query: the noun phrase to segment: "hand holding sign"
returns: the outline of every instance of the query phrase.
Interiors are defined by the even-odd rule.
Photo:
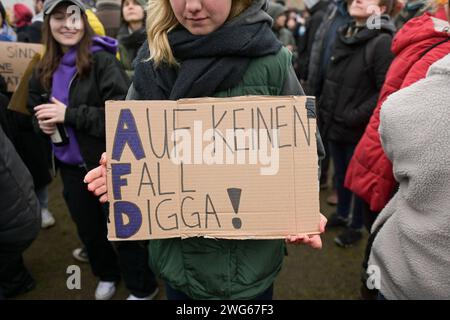
[[[100,203],[107,203],[108,199],[106,180],[106,166],[107,164],[106,153],[103,153],[100,162],[100,166],[88,172],[84,179],[84,183],[88,183],[88,190],[92,192],[97,196],[100,196]]]
[[[321,249],[322,247],[322,243],[320,235],[298,235],[294,236],[288,236],[285,241],[289,244],[305,244],[309,245],[313,248],[316,249]],[[324,233],[325,232],[325,228],[327,221],[327,219],[324,215],[320,214],[320,223],[319,227],[320,233]]]

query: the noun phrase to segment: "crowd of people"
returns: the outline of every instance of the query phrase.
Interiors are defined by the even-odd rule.
[[[283,240],[216,240],[201,238],[109,242],[107,238],[107,207],[104,104],[108,100],[172,100],[195,97],[227,97],[247,95],[307,95],[316,97],[317,140],[321,188],[334,190],[326,202],[336,206],[336,211],[326,219],[321,214],[320,231],[332,228],[342,230],[334,240],[337,245],[348,250],[363,239],[363,228],[370,234],[363,263],[361,296],[368,299],[450,299],[450,284],[446,272],[450,266],[449,199],[446,195],[450,187],[449,111],[447,107],[450,97],[445,87],[450,75],[450,45],[449,4],[444,0],[305,0],[302,8],[292,8],[283,0],[99,0],[89,3],[78,0],[34,0],[34,9],[20,2],[7,9],[0,3],[0,41],[41,43],[45,48],[28,81],[27,106],[30,116],[7,109],[11,95],[0,76],[0,190],[3,200],[0,206],[0,298],[9,298],[31,290],[35,284],[22,259],[22,254],[38,235],[39,228],[48,228],[57,223],[48,207],[49,197],[48,187],[57,170],[61,176],[63,196],[76,227],[81,246],[73,251],[74,258],[88,263],[99,281],[94,295],[99,301],[113,298],[120,277],[124,280],[130,300],[152,299],[160,292],[156,278],[163,279],[168,299],[272,299],[274,282],[282,266],[286,244],[301,244],[320,249],[321,235],[292,235]],[[376,266],[380,272],[381,287],[368,286],[370,266]],[[80,25],[69,26],[71,4],[80,8]]]

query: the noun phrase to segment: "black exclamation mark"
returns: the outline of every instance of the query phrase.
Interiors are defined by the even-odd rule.
[[[239,206],[240,202],[241,192],[242,190],[238,188],[228,188],[227,191],[234,210],[235,214],[238,214]],[[240,229],[242,225],[242,222],[240,218],[236,217],[235,216],[232,220],[233,227],[236,229]]]

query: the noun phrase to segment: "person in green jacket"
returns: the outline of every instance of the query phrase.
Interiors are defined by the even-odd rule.
[[[291,53],[279,42],[271,31],[272,20],[265,10],[267,6],[266,0],[150,0],[147,12],[147,28],[148,40],[138,54],[134,80],[126,98],[130,100],[172,100],[195,97],[227,97],[247,95],[304,95],[303,91],[295,75],[291,62]],[[286,249],[286,243],[303,243],[315,248],[321,248],[320,235],[294,235],[284,240],[240,240],[208,239],[199,237],[184,239],[176,238],[149,241],[150,265],[155,274],[165,281],[168,299],[272,299],[274,281],[281,268]],[[106,159],[102,156],[101,165],[89,172],[85,178],[88,188],[104,202],[108,200],[106,192]],[[317,135],[319,158],[323,157],[323,147]],[[324,231],[326,218],[321,215],[320,230]]]

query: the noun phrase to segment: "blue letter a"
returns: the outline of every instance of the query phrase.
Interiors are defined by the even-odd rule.
[[[119,116],[118,122],[114,139],[113,149],[112,154],[112,160],[120,161],[121,156],[125,146],[127,142],[136,159],[139,160],[145,157],[145,155],[141,140],[138,132],[135,120],[132,113],[130,109],[122,109]]]

